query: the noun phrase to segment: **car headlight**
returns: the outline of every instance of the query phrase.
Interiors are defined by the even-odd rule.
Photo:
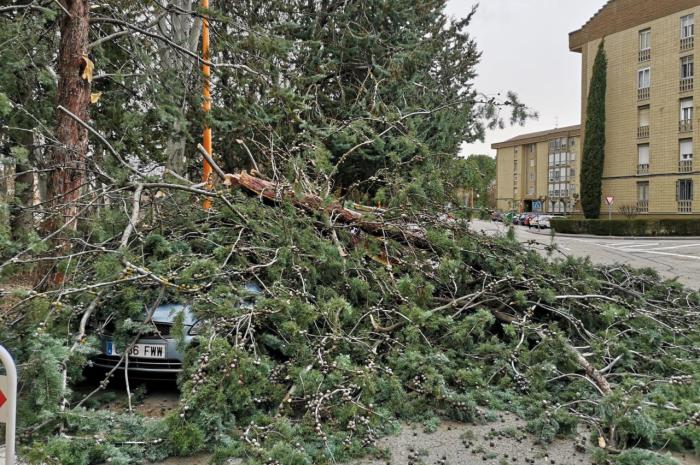
[[[201,330],[202,330],[204,326],[204,321],[200,320],[196,322],[189,328],[188,335],[198,335]]]

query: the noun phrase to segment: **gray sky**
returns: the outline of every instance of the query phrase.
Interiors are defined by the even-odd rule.
[[[482,0],[477,13],[469,29],[483,54],[476,81],[477,90],[489,95],[504,94],[509,90],[516,91],[522,102],[539,112],[539,120],[528,121],[525,126],[507,127],[503,130],[487,131],[485,143],[465,144],[463,154],[495,154],[490,145],[521,134],[576,124],[580,124],[580,54],[568,51],[568,33],[580,28],[607,0]],[[463,17],[477,0],[448,0],[448,14]]]

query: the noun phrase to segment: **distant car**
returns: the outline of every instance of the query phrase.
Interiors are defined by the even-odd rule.
[[[502,217],[502,221],[505,223],[511,223],[516,224],[515,222],[518,214],[515,212],[510,211],[512,212],[505,213]]]
[[[491,215],[491,221],[496,222],[504,221],[503,220],[503,213],[494,211]]]
[[[552,218],[557,218],[557,216],[553,215],[540,215],[537,219],[536,226],[541,229],[546,229],[551,228],[551,222],[550,222]]]
[[[532,223],[532,222],[537,216],[537,215],[533,213],[529,213],[525,215],[525,216],[522,224],[529,227],[534,226]]]
[[[179,349],[172,330],[176,319],[179,314],[183,314],[184,338],[185,348],[195,343],[196,337],[201,329],[203,322],[196,317],[192,311],[191,306],[184,304],[167,304],[157,307],[153,313],[151,321],[154,329],[147,334],[142,334],[131,349],[128,358],[128,370],[131,377],[142,379],[159,379],[177,374],[182,371],[185,353]],[[113,322],[106,322],[105,329],[99,336],[99,340],[101,353],[92,359],[92,366],[108,371],[118,366],[116,370],[123,373],[126,364],[122,359],[122,350],[114,341],[112,335],[115,326]],[[246,299],[239,304],[241,307],[252,306],[254,297],[261,293],[261,289],[254,283],[249,283],[245,286],[252,299]]]

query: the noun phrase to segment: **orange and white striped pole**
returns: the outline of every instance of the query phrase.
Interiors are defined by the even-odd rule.
[[[210,44],[209,29],[209,23],[207,18],[209,6],[209,0],[201,0],[201,7],[204,11],[202,23],[202,57],[205,62],[209,61],[210,55],[209,48]],[[211,110],[211,75],[210,66],[206,63],[202,63],[202,70],[204,78],[203,95],[203,110],[206,116]],[[203,147],[210,156],[212,155],[212,131],[205,119],[203,134]],[[212,171],[212,166],[204,159],[203,170],[203,180],[209,187]],[[208,198],[203,201],[203,208],[207,209],[211,208],[211,200]]]

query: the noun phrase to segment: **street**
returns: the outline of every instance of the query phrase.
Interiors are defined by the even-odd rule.
[[[589,256],[594,263],[607,265],[624,264],[637,268],[652,268],[659,272],[662,277],[670,279],[676,278],[682,283],[694,289],[700,289],[700,239],[687,238],[611,238],[602,236],[594,238],[588,237],[555,236],[555,241],[563,254],[581,257]],[[532,246],[544,251],[544,247],[550,243],[550,230],[529,229],[524,226],[514,226],[517,239],[522,243],[534,240],[542,244]],[[471,227],[476,231],[482,231],[488,234],[505,234],[508,228],[502,223],[474,220]]]

